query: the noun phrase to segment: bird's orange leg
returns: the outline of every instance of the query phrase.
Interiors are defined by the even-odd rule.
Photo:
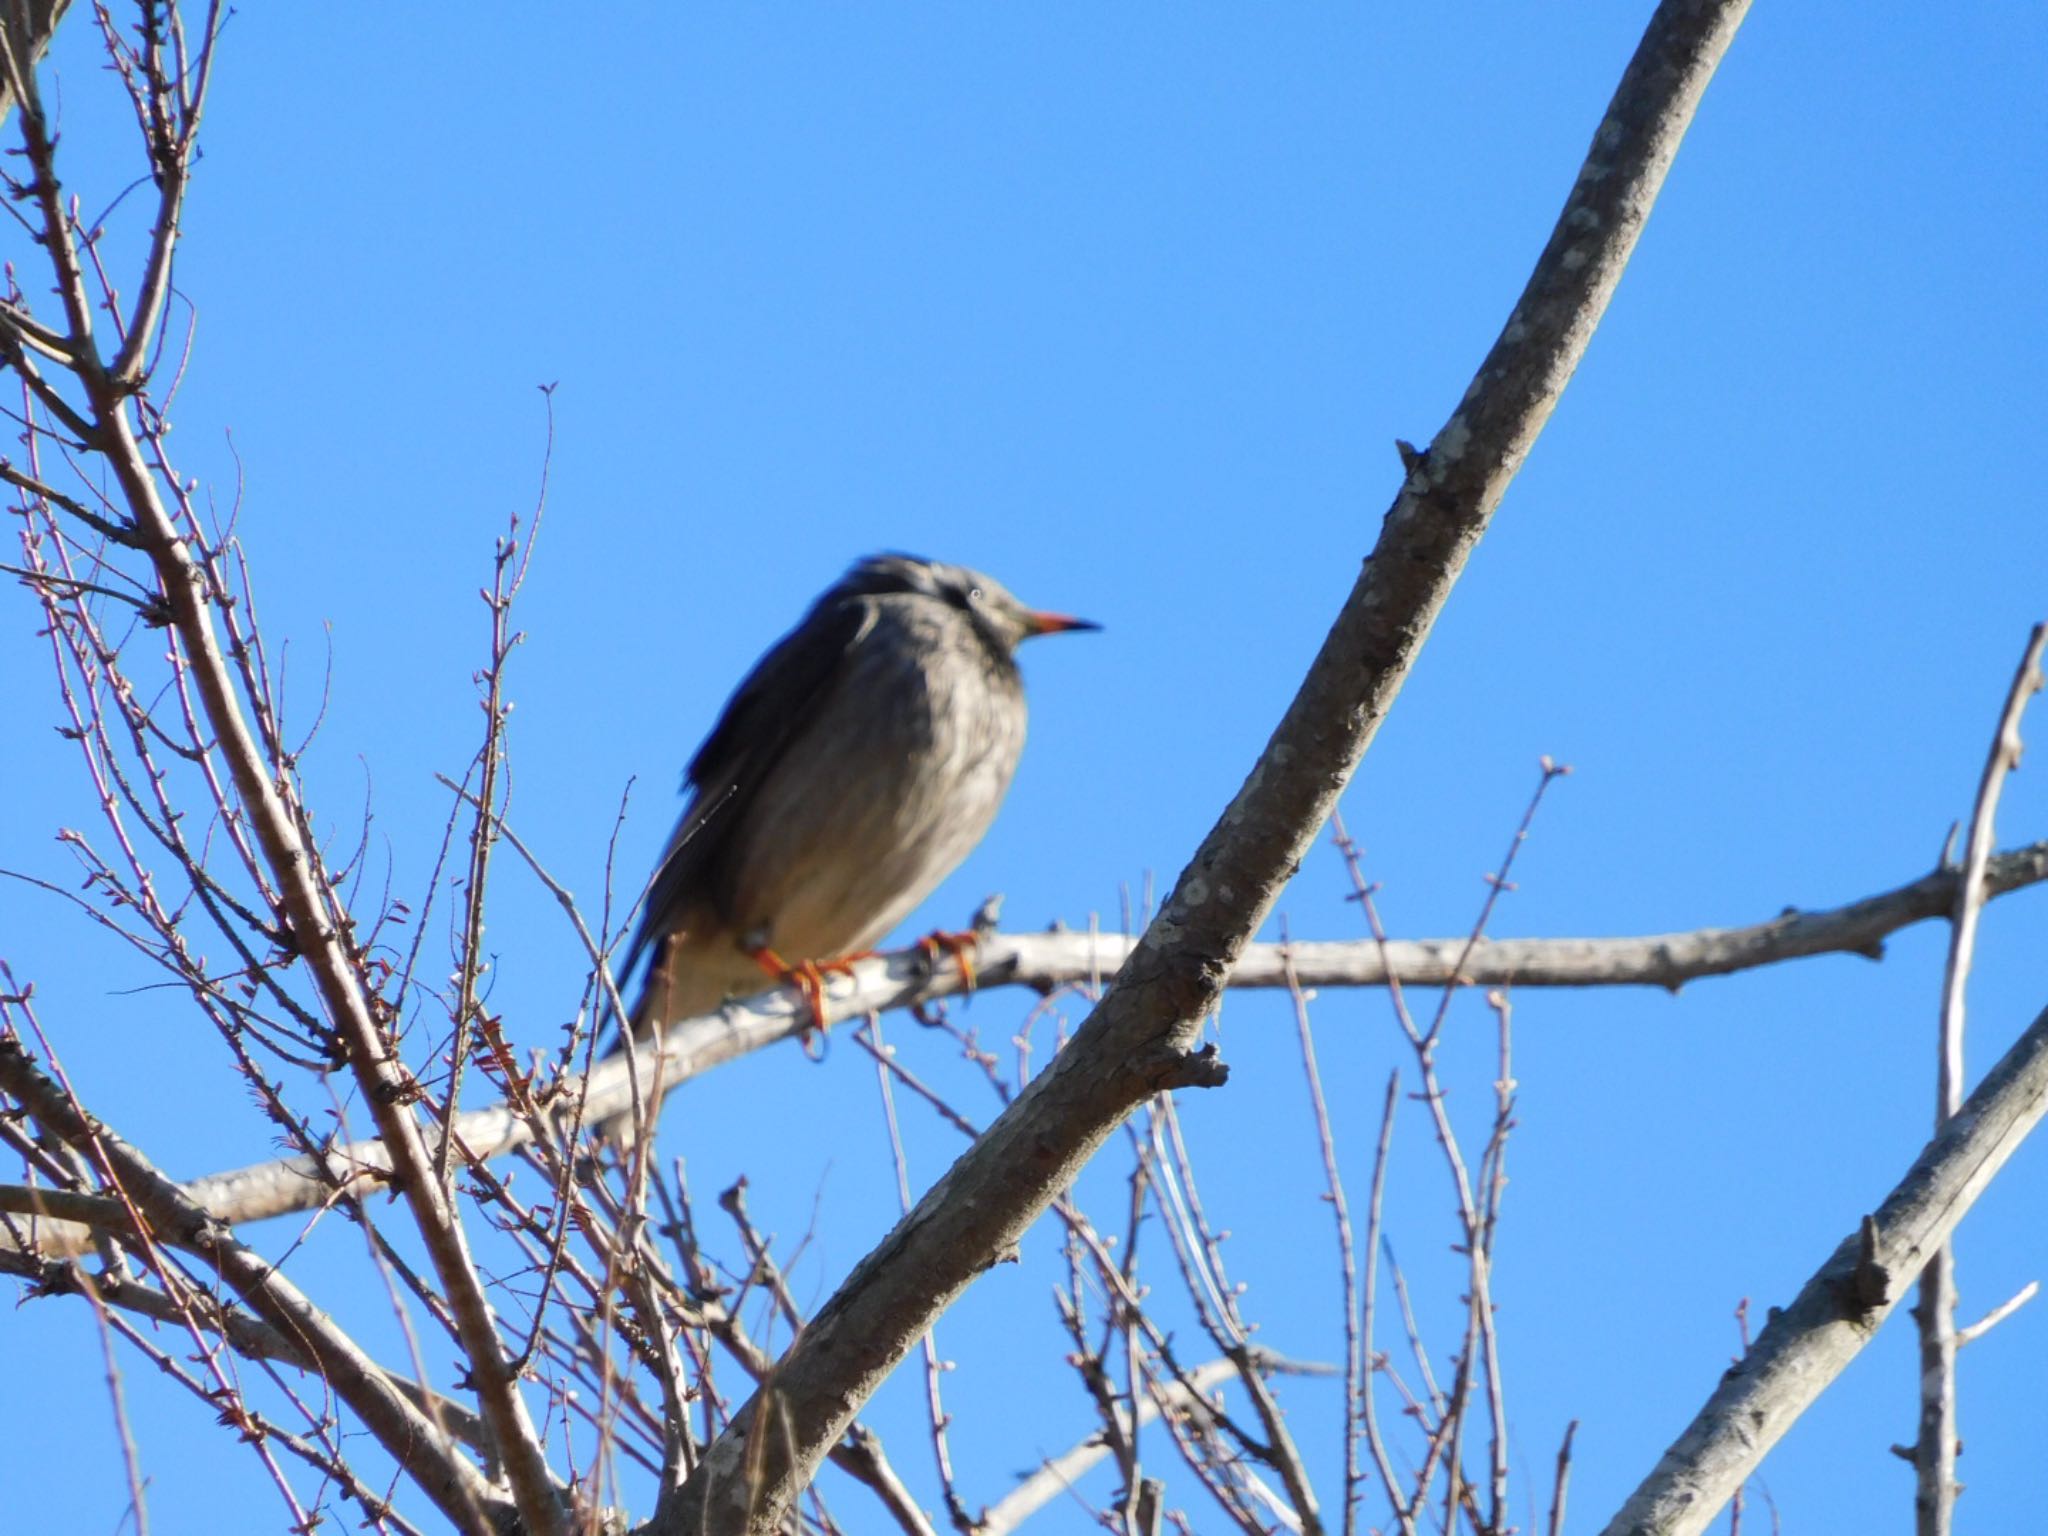
[[[928,968],[936,974],[942,950],[951,955],[959,970],[964,990],[972,994],[976,986],[975,954],[978,948],[979,936],[975,931],[936,930],[918,941],[917,947],[923,952]]]
[[[811,1021],[807,1034],[826,1030],[827,1023],[824,1004],[826,977],[833,974],[851,976],[856,962],[874,955],[875,951],[865,950],[821,961],[805,960],[792,965],[767,946],[762,946],[747,953],[761,969],[780,983],[796,988],[805,1000]]]

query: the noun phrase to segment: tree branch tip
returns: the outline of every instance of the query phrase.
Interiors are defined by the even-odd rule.
[[[1959,1348],[1975,1342],[2031,1300],[2039,1292],[2039,1280],[2029,1282],[2010,1298],[1974,1323],[1956,1331],[1956,1344]]]

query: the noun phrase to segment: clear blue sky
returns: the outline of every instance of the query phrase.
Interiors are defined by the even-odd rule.
[[[675,776],[742,670],[852,557],[894,546],[986,567],[1031,601],[1102,620],[1107,632],[1032,648],[1033,742],[1000,824],[922,918],[953,923],[997,889],[1016,925],[1116,923],[1121,891],[1169,880],[1249,766],[1348,585],[1398,481],[1394,438],[1426,439],[1448,414],[1519,290],[1649,6],[967,6],[243,7],[229,29],[178,276],[200,319],[177,426],[184,467],[233,496],[229,431],[247,482],[240,527],[306,723],[332,656],[331,701],[307,770],[324,824],[351,842],[368,792],[402,892],[424,880],[446,804],[432,779],[473,752],[490,540],[533,499],[545,434],[538,384],[557,383],[553,486],[514,665],[514,822],[579,892],[595,893],[621,788],[635,782],[621,865],[635,882],[672,823]],[[1922,874],[1967,806],[2027,626],[2048,614],[2042,253],[2048,13],[2022,4],[1845,11],[1762,4],[1715,82],[1612,310],[1345,802],[1397,933],[1462,931],[1547,752],[1567,762],[1494,928],[1501,934],[1623,934],[1737,923],[1852,899]],[[1780,1304],[1903,1170],[1927,1134],[1943,930],[1902,935],[1882,965],[1837,958],[1661,993],[1520,995],[1521,1110],[1499,1283],[1519,1486],[1539,1503],[1565,1421],[1581,1419],[1571,1529],[1597,1529],[1691,1415],[1735,1350],[1735,1303]],[[181,1176],[262,1159],[272,1139],[182,1000],[48,897],[0,881],[0,952],[32,979],[88,1103]],[[890,1222],[895,1199],[870,1068],[843,1044],[821,1068],[784,1049],[678,1097],[663,1133],[705,1199],[740,1173],[786,1247],[821,1213],[796,1281],[819,1300]],[[1264,1342],[1297,1356],[1337,1359],[1330,1236],[1285,1006],[1233,998],[1222,1027],[1232,1084],[1185,1104],[1205,1183]],[[115,1531],[124,1497],[91,1323],[74,1302],[0,1310],[0,1526],[22,1531]],[[977,1504],[1091,1426],[1053,1328],[1044,1232],[941,1325],[964,1491]],[[1901,1316],[1768,1461],[1762,1474],[1789,1531],[1909,1530],[1915,1363]],[[2048,1304],[2037,1302],[1964,1355],[1962,1530],[2015,1531],[2039,1522]],[[90,823],[23,592],[4,601],[0,864],[68,880],[55,828]],[[278,1528],[258,1467],[190,1401],[132,1364],[126,1377],[159,1530]],[[573,1002],[581,958],[548,901],[508,867],[492,915],[496,1006],[527,1040],[547,1042]],[[2048,1149],[2028,1147],[1960,1232],[1966,1317],[2048,1272]],[[1316,1013],[1353,1193],[1363,1192],[1379,1089],[1400,1053],[1382,996],[1326,994]],[[1981,1070],[2045,1002],[2039,893],[1991,911],[1973,996],[1971,1059]],[[136,175],[127,123],[75,14],[59,51],[70,178],[92,206]],[[1443,1176],[1410,1114],[1391,1209],[1396,1244],[1440,1309],[1452,1300]],[[1320,850],[1282,901],[1297,936],[1355,936],[1339,862]],[[389,1330],[378,1294],[321,1291],[360,1251],[323,1229],[304,1258],[306,1283],[348,1320]],[[2007,792],[2002,842],[2048,837],[2047,717],[2035,717],[2035,757]],[[898,1381],[870,1415],[929,1502],[918,1392]],[[1309,1382],[1285,1395],[1333,1499],[1335,1391]],[[1459,1014],[1462,1110],[1482,1109],[1484,1013]],[[906,1112],[917,1184],[943,1171],[949,1133]],[[961,1084],[938,1041],[893,1029],[920,1071]],[[969,1015],[1000,1041],[1025,1004],[990,994]],[[1085,1191],[1118,1208],[1114,1153]],[[1087,1529],[1071,1504],[1034,1528]]]

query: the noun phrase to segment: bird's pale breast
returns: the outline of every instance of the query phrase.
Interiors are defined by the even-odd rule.
[[[1021,688],[1013,663],[990,652],[963,615],[927,602],[885,602],[876,624],[853,648],[842,685],[831,689],[748,809],[734,845],[747,851],[733,875],[729,920],[742,944],[765,943],[789,960],[821,959],[868,947],[894,928],[973,848],[990,826],[1016,768],[1026,731]]]

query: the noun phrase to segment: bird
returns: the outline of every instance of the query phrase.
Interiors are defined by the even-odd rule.
[[[644,909],[618,973],[628,984],[644,962],[645,971],[627,1021],[635,1039],[761,988],[763,973],[804,986],[815,1024],[823,1023],[820,967],[870,950],[956,868],[987,832],[1011,783],[1025,741],[1027,709],[1015,652],[1030,637],[1101,628],[1088,620],[1028,608],[992,577],[964,567],[896,552],[858,560],[751,669],[686,767],[684,809],[648,886]]]

